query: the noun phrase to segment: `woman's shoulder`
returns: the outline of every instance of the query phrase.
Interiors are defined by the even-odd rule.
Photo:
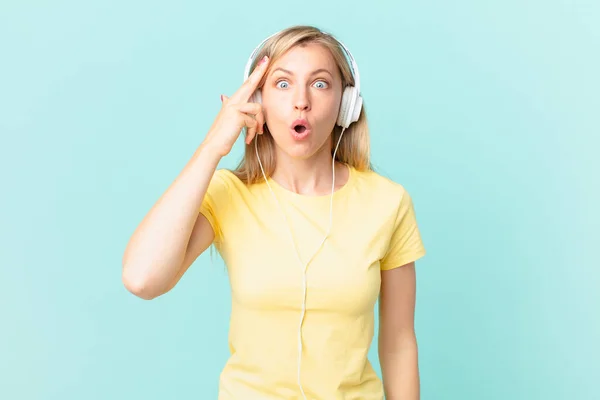
[[[240,177],[236,171],[228,168],[219,168],[215,170],[215,171],[212,179],[214,183],[219,186],[228,191],[230,196],[233,194],[242,195],[248,194],[255,185],[249,185]]]
[[[358,189],[363,193],[369,193],[373,195],[380,195],[388,197],[392,197],[401,198],[407,191],[404,185],[399,180],[394,178],[389,173],[375,169],[361,170],[351,167],[352,180],[351,185]],[[242,193],[251,192],[253,187],[258,186],[262,187],[262,184],[247,185],[233,170],[226,168],[218,168],[215,172],[213,178],[214,183],[233,193],[234,192]]]
[[[377,169],[373,169],[361,171],[355,169],[354,172],[356,176],[356,184],[359,186],[373,191],[391,195],[395,194],[400,195],[404,194],[406,190],[405,186],[396,179],[392,178],[389,174],[382,172]]]
[[[244,186],[244,184],[239,177],[235,174],[233,170],[226,168],[217,168],[214,173],[213,178],[214,181],[217,181],[226,186],[231,190],[239,186]]]

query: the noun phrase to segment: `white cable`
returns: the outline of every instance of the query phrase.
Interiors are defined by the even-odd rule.
[[[307,282],[306,272],[309,264],[323,245],[331,232],[332,225],[333,195],[335,191],[335,157],[345,129],[342,126],[342,130],[334,151],[332,159],[332,189],[330,199],[330,214],[328,230],[320,244],[316,250],[306,263],[303,263],[293,238],[293,234],[287,217],[269,183],[263,168],[258,151],[257,145],[257,141],[258,136],[254,137],[256,155],[265,181],[277,205],[285,220],[287,226],[291,241],[300,265],[304,265],[303,270],[303,292],[301,314],[298,330],[298,384],[303,397],[306,400],[306,396],[303,389],[301,381],[301,368],[302,346],[302,328],[304,317],[306,313],[306,304]]]

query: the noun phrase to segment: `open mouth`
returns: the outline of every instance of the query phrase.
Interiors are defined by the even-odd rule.
[[[299,124],[294,126],[294,130],[298,133],[304,133],[307,129],[305,125]]]
[[[310,124],[307,119],[303,118],[299,118],[293,122],[290,126],[290,130],[292,137],[296,140],[301,140],[305,139],[310,135],[311,129]]]

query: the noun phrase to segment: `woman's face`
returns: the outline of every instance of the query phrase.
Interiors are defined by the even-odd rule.
[[[336,122],[342,95],[342,82],[337,66],[331,53],[323,46],[314,43],[303,46],[296,46],[286,53],[271,66],[262,89],[263,106],[266,123],[278,147],[293,158],[307,159],[322,149],[325,144],[330,148],[330,136]]]

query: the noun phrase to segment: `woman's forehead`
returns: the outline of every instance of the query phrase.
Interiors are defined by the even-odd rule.
[[[322,69],[329,71],[335,77],[338,68],[330,51],[325,47],[319,44],[313,43],[296,46],[289,50],[285,53],[271,65],[271,72],[280,71],[284,73],[298,74],[301,75]]]

